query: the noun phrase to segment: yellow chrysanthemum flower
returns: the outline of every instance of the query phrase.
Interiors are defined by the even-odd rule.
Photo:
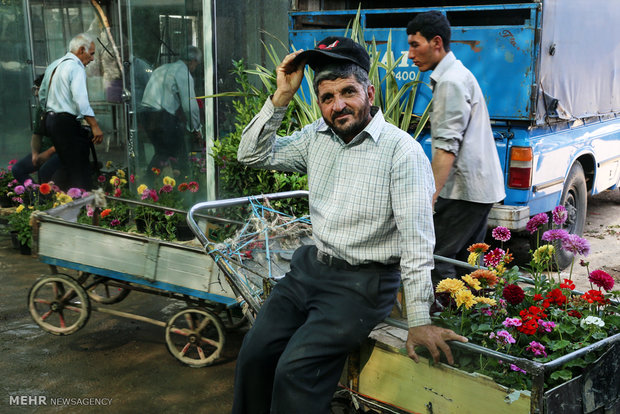
[[[19,213],[24,210],[25,206],[23,204],[19,205],[16,209],[16,212]]]
[[[118,177],[123,178],[125,178],[125,174],[124,170],[119,169],[116,173]]]
[[[123,185],[127,184],[127,180],[126,180],[122,178],[120,180],[120,184]]]
[[[106,168],[108,168],[108,169],[112,167],[113,163],[110,159],[109,161],[106,162]]]
[[[144,184],[141,184],[137,189],[137,193],[140,195],[142,195],[144,191],[148,189],[148,186]]]
[[[477,266],[479,261],[480,253],[474,252],[473,252],[469,254],[467,261],[471,266]]]
[[[469,287],[470,287],[476,290],[480,290],[482,288],[479,280],[474,278],[471,275],[467,274],[469,275],[462,276],[461,279],[465,281]]]
[[[116,187],[120,185],[120,179],[116,176],[112,176],[110,180],[110,184]]]
[[[472,307],[476,303],[475,298],[473,294],[469,289],[464,288],[456,292],[455,292],[453,296],[457,305],[457,307],[461,307],[463,304],[468,309]]]
[[[477,302],[475,303],[482,303],[487,304],[491,306],[496,306],[497,304],[496,300],[491,298],[485,297],[476,297],[473,299]]]
[[[453,294],[458,291],[465,288],[464,284],[461,280],[448,278],[449,279],[444,279],[438,283],[436,290],[438,292],[447,292]]]
[[[537,249],[533,254],[533,259],[535,263],[539,264],[543,264],[549,261],[553,256],[555,250],[553,245],[549,244],[545,244]]]
[[[58,195],[57,193],[57,199],[60,204],[66,204],[74,200],[69,196],[68,195],[63,193],[59,193]]]
[[[166,176],[163,179],[163,184],[165,185],[169,185],[173,187],[176,186],[176,182],[172,177]]]

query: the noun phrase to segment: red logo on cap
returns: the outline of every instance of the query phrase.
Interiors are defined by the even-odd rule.
[[[332,43],[333,44],[327,45],[328,46],[322,44],[318,45],[318,48],[323,50],[324,49],[331,49],[337,46],[339,42],[339,40],[337,40]]]

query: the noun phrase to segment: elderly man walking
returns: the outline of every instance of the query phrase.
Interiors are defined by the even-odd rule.
[[[95,50],[94,40],[89,34],[83,33],[74,37],[69,44],[69,52],[49,65],[46,70],[39,94],[40,102],[47,114],[45,124],[47,132],[52,140],[65,174],[66,182],[60,184],[63,189],[74,187],[90,190],[92,186],[92,173],[89,159],[90,143],[91,137],[80,125],[83,118],[92,129],[92,142],[98,145],[103,139],[103,134],[95,118],[94,112],[90,105],[87,90],[85,66],[94,60]]]

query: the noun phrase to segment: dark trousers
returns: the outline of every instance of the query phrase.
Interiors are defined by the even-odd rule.
[[[90,146],[88,134],[85,130],[81,128],[79,121],[73,115],[65,113],[55,113],[51,112],[47,114],[46,123],[46,128],[60,160],[65,178],[62,183],[57,183],[61,189],[66,190],[73,187],[88,190],[92,189],[92,171],[89,159],[90,150]]]
[[[486,233],[488,216],[493,204],[474,203],[467,201],[446,199],[439,197],[435,205],[434,222],[436,242],[434,254],[453,259],[467,261],[468,253],[467,248],[472,244],[484,241]],[[432,276],[434,286],[443,279],[466,273],[463,269],[457,269],[454,265],[443,262],[436,261]]]
[[[15,164],[12,169],[12,173],[16,180],[22,184],[23,184],[26,179],[31,178],[30,174],[38,171],[38,182],[43,183],[51,181],[54,175],[61,165],[60,160],[57,154],[52,154],[48,160],[45,163],[38,167],[33,165],[32,160],[32,154],[30,153]]]
[[[296,413],[321,414],[328,413],[331,399],[336,389],[348,353],[360,345],[374,327],[388,316],[393,306],[400,283],[400,272],[398,267],[378,264],[365,266],[355,270],[327,266],[317,261],[315,246],[303,246],[296,251],[292,259],[290,272],[280,280],[261,309],[253,327],[246,335],[237,360],[233,414],[257,414],[268,413],[289,414]]]
[[[185,164],[186,160],[181,157],[187,157],[185,141],[185,132],[183,123],[179,120],[177,116],[171,114],[164,110],[159,111],[145,111],[143,114],[144,125],[149,139],[153,145],[154,149],[154,154],[148,166],[149,170],[154,167],[161,169],[166,166],[170,166],[176,169]]]

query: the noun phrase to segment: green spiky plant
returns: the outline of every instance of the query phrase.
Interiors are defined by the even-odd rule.
[[[215,143],[212,154],[219,169],[220,185],[219,198],[234,197],[283,191],[307,189],[307,179],[305,175],[268,170],[258,170],[244,166],[237,161],[236,154],[243,129],[260,109],[263,103],[276,89],[276,72],[258,64],[254,69],[246,69],[242,61],[237,61],[233,73],[239,85],[238,91],[218,94],[211,97],[234,97],[233,106],[235,113],[235,131]],[[411,133],[414,139],[418,138],[428,120],[430,102],[420,117],[412,113],[419,86],[427,85],[419,80],[419,71],[416,79],[408,82],[399,88],[397,83],[395,70],[401,62],[403,56],[395,60],[390,52],[386,54],[385,63],[381,61],[374,38],[367,47],[361,23],[361,8],[358,8],[356,16],[346,30],[344,34],[367,48],[371,59],[370,80],[375,87],[375,104],[381,108],[387,121]],[[307,66],[304,70],[304,81],[308,84],[296,94],[286,113],[278,134],[287,135],[320,118],[321,114],[313,87],[314,72]],[[298,216],[307,213],[305,200],[281,200],[274,207]],[[269,63],[275,68],[282,60],[273,44],[264,44]],[[255,86],[249,81],[249,76],[257,78],[262,85],[262,89]],[[274,37],[275,42],[287,53],[289,47]],[[387,43],[387,50],[391,51],[392,39],[390,32]]]

